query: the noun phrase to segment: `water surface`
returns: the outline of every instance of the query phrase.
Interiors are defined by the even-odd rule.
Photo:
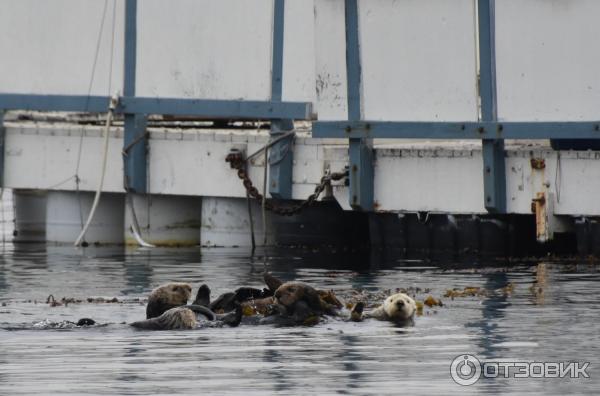
[[[569,394],[580,393],[597,394],[600,347],[599,276],[596,265],[584,262],[534,262],[487,266],[475,262],[460,266],[380,258],[354,254],[282,249],[271,249],[253,256],[246,249],[178,249],[126,250],[119,248],[95,248],[79,249],[41,245],[4,245],[0,270],[0,394],[283,394],[428,394],[470,393]],[[353,290],[381,291],[407,287],[421,301],[429,295],[442,299],[443,307],[425,308],[412,327],[401,328],[385,322],[368,321],[357,323],[329,320],[312,327],[279,328],[268,326],[249,326],[161,332],[139,331],[124,324],[145,318],[144,299],[152,288],[169,281],[189,281],[195,288],[207,282],[215,296],[243,285],[262,287],[261,276],[265,264],[273,274],[286,280],[297,279],[347,295]],[[450,363],[457,355],[471,353],[482,359],[591,362],[590,379],[487,379],[465,388],[454,383],[449,375]],[[65,329],[35,329],[33,325],[45,320],[49,322],[73,321],[88,316],[107,326]],[[481,287],[486,295],[451,298],[443,297],[448,288]],[[46,301],[51,293],[58,301],[64,297],[83,301],[50,308]],[[88,297],[117,298],[118,303],[88,302]]]

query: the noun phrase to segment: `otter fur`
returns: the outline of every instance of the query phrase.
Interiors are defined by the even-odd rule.
[[[397,293],[392,295],[391,295],[385,299],[382,305],[372,311],[365,314],[365,317],[369,317],[381,320],[385,320],[399,323],[412,321],[413,318],[416,311],[416,304],[414,300],[404,293]]]
[[[190,309],[183,307],[176,307],[167,310],[159,316],[145,320],[132,323],[130,325],[137,328],[149,330],[167,330],[190,329],[196,328],[197,323],[196,314]]]
[[[172,308],[178,307],[186,304],[191,295],[192,289],[188,283],[167,283],[156,288],[150,293],[146,310],[146,318],[149,319],[161,316],[163,313]]]
[[[323,293],[304,283],[300,282],[287,282],[279,286],[275,292],[275,303],[282,306],[288,315],[294,315],[298,302],[302,302],[307,306],[302,306],[301,312],[307,312],[307,308],[313,315],[330,314],[334,315],[337,313],[335,305],[329,303],[322,298]]]

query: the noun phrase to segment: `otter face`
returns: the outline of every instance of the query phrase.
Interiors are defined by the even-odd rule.
[[[406,294],[402,293],[398,293],[390,296],[384,301],[383,307],[386,314],[390,320],[399,321],[404,321],[412,318],[416,310],[416,304],[414,300]]]
[[[191,295],[192,291],[191,285],[184,283],[172,283],[162,286],[166,289],[165,291],[169,296],[168,300],[174,305],[185,305],[189,299]]]
[[[186,283],[170,283],[158,287],[151,292],[146,310],[147,319],[159,316],[167,310],[171,308],[187,304],[187,302],[191,295],[191,286]]]
[[[290,307],[294,305],[297,301],[301,300],[304,294],[305,285],[297,282],[287,282],[278,287],[275,292],[275,296],[276,302],[286,307]]]

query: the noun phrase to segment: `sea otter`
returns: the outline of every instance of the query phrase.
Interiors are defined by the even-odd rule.
[[[173,296],[172,300],[167,299],[167,303],[184,302],[180,306],[174,307],[166,310],[158,316],[150,317],[145,320],[132,323],[130,325],[137,328],[152,330],[165,330],[192,329],[198,327],[209,327],[226,325],[233,326],[239,325],[242,317],[242,307],[238,304],[234,307],[234,311],[224,315],[218,315],[208,308],[210,301],[210,290],[207,285],[200,286],[195,299],[191,305],[185,305],[191,293],[191,287],[187,288],[188,284],[179,284],[171,283],[160,287],[152,291],[149,301],[147,309],[151,314],[158,312],[166,306],[165,300],[164,296]]]
[[[190,329],[194,329],[197,324],[196,314],[191,309],[183,307],[176,307],[167,310],[159,316],[141,321],[134,322],[130,324],[133,327],[149,330],[167,330]]]
[[[317,323],[321,315],[327,314],[332,315],[337,315],[337,304],[341,305],[333,293],[320,291],[315,289],[311,286],[301,282],[287,282],[281,284],[275,291],[272,309],[263,314],[267,315],[260,323],[265,324],[288,325],[308,324],[311,325]],[[335,305],[325,300],[334,301]]]
[[[364,317],[390,321],[398,323],[404,323],[412,321],[416,310],[416,304],[414,300],[404,293],[397,293],[392,295],[391,295],[385,299],[382,305],[372,311],[364,313]]]
[[[156,288],[150,293],[146,310],[146,318],[149,319],[158,317],[168,310],[172,308],[178,307],[186,304],[191,295],[192,287],[187,283],[167,283]]]

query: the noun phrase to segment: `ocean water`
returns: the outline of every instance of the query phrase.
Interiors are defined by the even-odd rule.
[[[597,264],[583,261],[545,261],[484,264],[479,262],[457,264],[408,261],[359,254],[313,250],[270,249],[253,254],[245,249],[153,249],[95,248],[77,249],[65,246],[3,244],[0,262],[0,395],[43,394],[358,394],[385,394],[422,395],[460,393],[529,394],[597,394],[599,387],[600,332],[599,275]],[[430,296],[442,300],[443,306],[425,307],[412,326],[402,327],[369,319],[358,323],[329,318],[314,326],[282,327],[243,324],[235,328],[207,328],[183,331],[140,331],[126,324],[145,317],[145,298],[153,288],[168,281],[187,281],[196,288],[206,282],[215,296],[242,286],[262,287],[262,273],[266,269],[284,280],[301,280],[319,288],[330,289],[345,299],[359,292],[371,292],[371,303],[397,288],[404,288],[420,302]],[[590,362],[586,378],[482,378],[471,386],[459,386],[450,375],[451,361],[468,353],[482,361],[525,362]],[[94,318],[100,325],[88,327],[58,326],[83,317]],[[476,295],[448,297],[448,289],[480,288]],[[55,306],[47,302],[50,295],[68,303]]]

